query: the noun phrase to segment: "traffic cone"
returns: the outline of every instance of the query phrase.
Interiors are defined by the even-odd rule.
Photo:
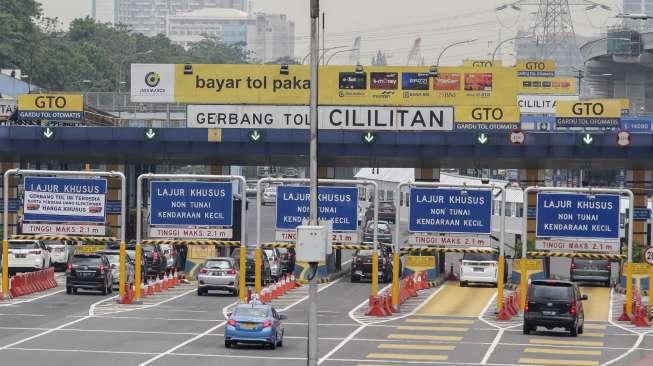
[[[381,303],[381,297],[376,295],[370,295],[368,302],[368,309],[365,314],[368,316],[375,316],[379,317],[386,316],[388,315],[384,309]]]
[[[496,317],[497,320],[506,321],[511,320],[511,319],[514,314],[511,313],[508,309],[507,303],[508,305],[509,296],[506,300],[505,298],[503,305],[500,310]]]
[[[154,283],[154,292],[162,292],[161,281],[159,278],[157,278]]]

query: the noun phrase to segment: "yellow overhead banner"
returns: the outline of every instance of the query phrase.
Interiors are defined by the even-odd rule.
[[[18,96],[18,109],[22,111],[51,111],[74,112],[80,112],[84,110],[84,101],[82,95],[52,94],[23,94]]]
[[[537,94],[560,95],[578,95],[577,79],[572,77],[521,77],[516,79],[517,87],[517,94]]]
[[[501,67],[502,65],[502,61],[500,60],[478,60],[467,59],[463,60],[463,67],[480,68],[484,68]]]
[[[556,65],[554,60],[518,60],[515,66],[517,73],[517,77],[523,78],[524,77],[546,77],[550,78],[555,76],[555,71]]]
[[[457,106],[455,110],[455,115],[456,129],[477,129],[502,130],[519,128],[520,114],[519,107],[514,105],[507,105],[505,106]]]
[[[593,99],[595,100],[569,101],[559,100],[556,106],[556,127],[619,127],[623,104],[623,100],[617,99]]]
[[[516,105],[517,85],[514,68],[494,68],[481,70],[470,67],[440,67],[436,78],[430,76],[426,67],[366,67],[358,72],[354,66],[327,66],[320,68],[319,101],[320,105],[377,106],[442,106],[465,105]],[[280,65],[192,65],[192,70],[184,65],[175,65],[175,101],[179,103],[196,104],[260,104],[283,105],[307,105],[309,101],[310,79],[309,67],[305,65],[289,65],[287,75],[281,75]]]
[[[621,99],[592,99],[594,100],[570,101],[561,100],[556,104],[556,117],[569,117],[592,118],[617,118],[621,117],[621,113],[623,102]]]

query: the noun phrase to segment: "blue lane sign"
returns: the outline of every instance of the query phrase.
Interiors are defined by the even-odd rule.
[[[644,132],[649,133],[652,131],[653,119],[648,117],[621,117],[621,129],[626,131],[633,132]]]
[[[478,234],[491,234],[492,203],[491,190],[426,188],[411,188],[410,195],[409,232],[418,232],[455,233]]]
[[[49,177],[24,177],[24,221],[59,222],[105,223],[105,203],[107,188],[106,179],[61,178]]]
[[[150,225],[165,225],[178,227],[183,226],[231,226],[233,217],[232,190],[232,184],[228,182],[185,182],[163,181],[152,181],[150,187],[150,198],[151,206]]]
[[[619,195],[599,194],[595,195],[564,193],[538,193],[537,200],[536,237],[576,238],[589,239],[619,239],[620,199]]]
[[[355,187],[323,187],[318,187],[319,220],[333,220],[333,231],[356,231],[358,228],[357,211],[358,203],[358,189]],[[309,187],[305,186],[278,186],[277,191],[276,220],[276,228],[279,230],[292,230],[301,225],[303,220],[308,219],[309,215]]]

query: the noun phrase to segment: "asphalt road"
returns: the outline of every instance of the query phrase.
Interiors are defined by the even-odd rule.
[[[587,324],[584,334],[574,339],[559,331],[522,335],[520,318],[498,323],[494,318],[495,289],[476,287],[461,288],[455,282],[421,292],[419,297],[402,307],[401,312],[389,318],[364,317],[370,283],[350,283],[346,278],[319,287],[318,305],[320,365],[434,365],[516,365],[631,365],[653,354],[653,335],[616,320],[621,297],[604,288],[582,288],[591,298],[585,305]],[[180,365],[305,365],[307,321],[306,285],[274,301],[275,308],[286,315],[284,347],[274,350],[253,347],[223,348],[224,315],[237,300],[230,296],[215,295],[198,297],[191,282],[146,299],[142,305],[117,305],[112,297],[95,294],[67,295],[60,288],[16,303],[0,303],[0,364],[7,365]]]

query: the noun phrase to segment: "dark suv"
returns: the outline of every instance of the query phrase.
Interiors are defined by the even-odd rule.
[[[352,259],[352,263],[350,275],[351,282],[358,282],[361,280],[366,278],[371,279],[372,273],[372,260],[373,250],[357,250]],[[392,258],[392,251],[388,246],[380,245],[378,251],[378,273],[379,279],[382,283],[386,283],[392,280],[393,263]],[[399,270],[401,273],[401,265]]]
[[[582,301],[587,299],[587,295],[582,295],[578,287],[575,283],[569,281],[551,280],[532,280],[527,293],[527,302],[524,311],[523,334],[529,334],[539,326],[545,327],[551,329],[558,327],[562,327],[568,330],[571,336],[576,336],[583,333],[584,319],[584,313]]]
[[[600,259],[598,260],[573,258],[571,263],[570,272],[570,280],[576,282],[597,282],[601,283],[607,287],[610,287],[611,283],[611,264],[609,260],[604,260]]]
[[[146,264],[148,270],[147,274],[150,276],[162,277],[165,273],[167,268],[167,260],[162,251],[159,245],[155,244],[142,244],[142,251],[145,256]]]
[[[78,289],[99,290],[104,295],[112,292],[112,286],[113,280],[109,260],[103,254],[75,254],[69,261],[66,272],[66,290],[67,294],[76,293]]]
[[[381,221],[385,221],[395,223],[396,216],[396,209],[395,205],[393,201],[379,201],[378,220]],[[365,216],[366,221],[369,221],[373,220],[373,211],[374,207],[373,204],[368,207],[366,211]]]
[[[247,284],[255,284],[255,250],[251,248],[246,251],[246,274],[245,279]],[[264,250],[261,250],[261,282],[264,286],[271,282],[272,277],[271,270],[268,258]],[[237,248],[232,252],[231,257],[235,259],[236,263],[240,264],[240,248]]]
[[[377,227],[378,225],[378,242],[383,243],[392,244],[392,229],[390,225],[387,221],[379,221]],[[363,234],[363,241],[372,243],[374,235],[374,222],[375,221],[371,220],[366,223]]]

